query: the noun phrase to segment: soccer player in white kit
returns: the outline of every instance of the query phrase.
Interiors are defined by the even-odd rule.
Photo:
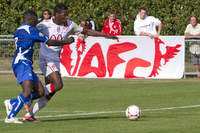
[[[31,121],[33,122],[32,119],[35,119],[33,115],[46,105],[53,95],[59,90],[63,88],[63,84],[61,76],[59,70],[60,66],[60,54],[62,47],[60,46],[55,46],[41,45],[40,50],[39,62],[39,66],[41,70],[45,77],[45,85],[46,83],[45,92],[46,96],[40,98],[35,104],[32,109],[28,108],[31,106],[25,106],[31,111],[24,115],[24,120]],[[118,37],[111,35],[105,34],[97,31],[86,29],[82,27],[80,27],[75,23],[67,19],[67,8],[64,4],[60,3],[55,6],[54,11],[54,17],[49,21],[43,21],[38,24],[37,27],[44,35],[49,37],[50,39],[61,40],[69,39],[68,36],[76,32],[77,32],[85,34],[92,36],[99,36],[118,40]]]

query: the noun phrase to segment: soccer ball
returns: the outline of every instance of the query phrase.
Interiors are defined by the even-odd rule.
[[[126,117],[130,120],[137,120],[140,116],[141,118],[141,110],[138,106],[134,105],[130,105],[130,107],[129,105],[125,112],[126,113]]]

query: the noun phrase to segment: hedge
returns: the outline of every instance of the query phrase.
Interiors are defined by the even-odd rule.
[[[24,11],[28,9],[32,9],[36,11],[39,17],[42,13],[42,10],[46,9],[50,9],[53,14],[53,9],[56,3],[60,2],[65,3],[68,7],[68,17],[73,21],[79,24],[81,20],[84,20],[88,18],[92,18],[96,24],[97,31],[101,31],[104,22],[108,15],[108,11],[114,10],[117,14],[117,18],[121,20],[123,27],[122,35],[134,35],[133,28],[133,24],[136,16],[138,12],[138,8],[143,7],[147,8],[147,14],[151,16],[155,16],[161,20],[163,24],[163,29],[161,33],[163,35],[183,35],[186,27],[189,22],[190,15],[196,15],[199,20],[200,14],[200,1],[194,0],[175,0],[177,1],[171,0],[50,0],[41,1],[37,0],[1,0],[0,7],[0,34],[13,34],[16,29],[22,22],[22,15]]]

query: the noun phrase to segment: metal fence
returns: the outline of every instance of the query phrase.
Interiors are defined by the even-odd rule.
[[[13,73],[12,71],[12,67],[11,67],[16,47],[14,42],[13,35],[0,35],[0,73]],[[33,59],[33,63],[34,71],[37,73],[41,73],[38,65],[39,49],[39,44],[37,45],[35,45],[35,49]]]
[[[194,66],[191,61],[191,57],[192,55],[200,59],[200,36],[188,36],[190,37],[185,37],[185,67],[184,76],[191,75],[196,75],[200,74],[200,72],[196,72],[194,68]],[[200,63],[200,61],[197,62]],[[200,71],[199,69],[198,71]]]
[[[13,37],[13,35],[0,35],[0,73],[12,73],[12,67],[11,69],[12,60],[14,55],[15,49],[15,45]],[[195,54],[198,54],[198,49],[199,51],[199,57],[200,55],[200,37],[196,36],[192,36],[194,37],[185,37],[185,67],[184,76],[190,75],[194,75],[200,74],[200,72],[195,72],[194,66],[191,62],[191,53],[192,49],[194,52],[196,49],[197,53]],[[39,68],[38,65],[39,49],[39,45],[35,45],[34,57],[33,58],[34,64],[33,62],[34,71],[37,73],[41,73]],[[191,47],[195,45],[197,47]]]

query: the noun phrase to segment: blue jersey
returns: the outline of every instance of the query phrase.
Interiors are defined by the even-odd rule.
[[[27,24],[22,24],[16,31],[14,35],[15,42],[16,46],[16,50],[12,64],[13,69],[17,63],[24,61],[22,62],[24,62],[30,65],[32,65],[33,61],[32,62],[32,58],[34,51],[34,43],[37,42],[45,42],[49,39],[45,36],[36,28]]]

